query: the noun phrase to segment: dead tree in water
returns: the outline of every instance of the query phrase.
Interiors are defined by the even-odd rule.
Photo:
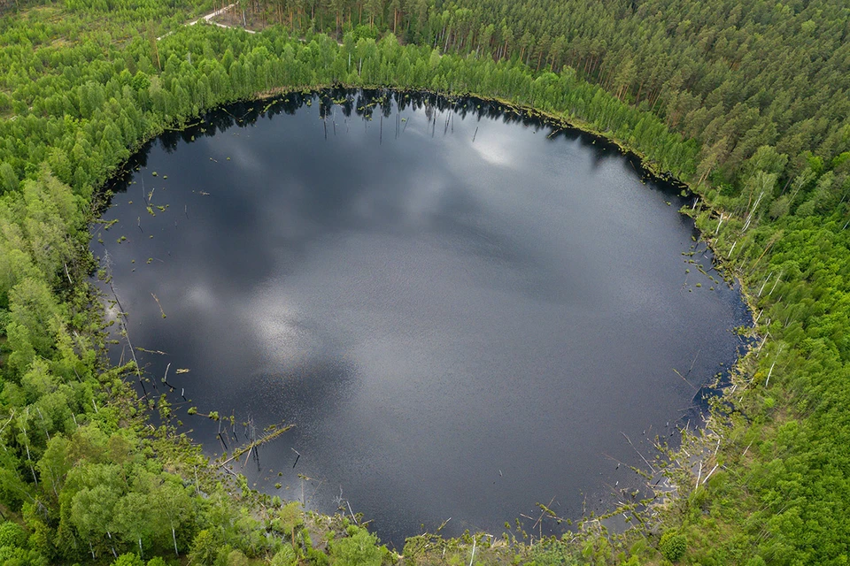
[[[126,315],[118,297],[111,279],[111,262],[107,251],[105,260],[107,271],[107,279],[114,298],[119,310],[118,316],[119,324],[132,356],[139,382],[142,388],[143,394],[142,399],[145,399],[148,395],[141,372],[141,369],[135,354],[135,349],[132,344],[130,339],[129,332],[126,322]],[[154,381],[154,388],[157,389]]]
[[[248,444],[235,449],[230,457],[218,463],[218,467],[223,467],[235,460],[239,460],[243,455],[252,453],[260,446],[275,439],[292,428],[295,425],[278,426],[258,438],[256,437],[252,438]]]

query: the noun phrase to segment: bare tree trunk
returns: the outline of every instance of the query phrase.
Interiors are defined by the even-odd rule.
[[[173,524],[174,523],[171,523],[171,527],[172,535],[174,546],[176,556],[179,557],[178,547],[177,544],[175,530]]]

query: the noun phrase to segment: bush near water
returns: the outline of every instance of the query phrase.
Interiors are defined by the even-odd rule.
[[[262,33],[183,23],[215,8],[182,0],[71,0],[49,3],[19,1],[0,4],[0,490],[0,558],[4,563],[229,564],[469,563],[473,538],[413,537],[399,557],[346,518],[305,513],[220,476],[174,427],[178,417],[164,400],[156,404],[164,423],[156,429],[128,383],[135,367],[109,367],[104,360],[104,319],[87,281],[94,264],[86,244],[102,186],[141,143],[218,105],[267,93],[345,85],[425,90],[454,95],[471,93],[539,111],[610,138],[640,154],[655,171],[683,179],[702,199],[691,213],[731,273],[741,278],[757,317],[758,349],[741,361],[737,387],[711,425],[720,442],[705,464],[716,469],[704,484],[684,470],[671,471],[681,496],[625,535],[609,535],[592,522],[575,540],[531,545],[519,529],[495,544],[476,537],[475,563],[844,564],[850,551],[850,387],[850,231],[850,8],[843,0],[773,1],[619,0],[594,4],[572,0],[348,0],[242,3],[235,15]]]

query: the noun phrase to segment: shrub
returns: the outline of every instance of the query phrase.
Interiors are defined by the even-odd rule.
[[[377,544],[377,537],[369,533],[364,529],[360,529],[352,536],[347,537],[333,543],[330,554],[333,566],[380,566],[382,559],[382,553]]]
[[[672,562],[676,562],[683,557],[687,549],[687,540],[685,536],[674,532],[668,532],[663,535],[659,545],[659,549],[663,556]]]
[[[112,566],[145,566],[144,562],[137,554],[133,553],[126,553],[118,557],[112,564]]]
[[[233,550],[228,553],[226,562],[227,566],[248,566],[249,562],[247,556],[239,550]]]
[[[284,545],[274,556],[271,561],[271,566],[294,566],[297,562],[296,554],[293,548],[288,545]]]
[[[196,536],[192,544],[189,557],[192,564],[205,565],[209,565],[213,564],[218,554],[220,543],[215,535],[208,530],[201,530]]]
[[[26,541],[27,537],[26,532],[21,526],[16,523],[9,521],[0,524],[0,547],[18,547],[22,548],[26,546]]]

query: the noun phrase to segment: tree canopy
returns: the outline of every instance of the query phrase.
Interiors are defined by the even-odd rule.
[[[727,389],[712,422],[712,474],[701,483],[685,468],[670,472],[681,496],[659,511],[652,526],[614,537],[590,528],[576,541],[526,547],[516,535],[503,547],[476,538],[478,561],[637,563],[665,560],[696,564],[843,564],[850,554],[850,412],[850,231],[850,8],[843,0],[787,1],[615,0],[591,3],[563,0],[309,0],[242,1],[230,10],[260,33],[183,23],[218,6],[156,0],[68,0],[64,2],[3,4],[0,25],[0,387],[0,557],[9,564],[83,563],[151,564],[186,557],[200,564],[391,563],[400,559],[347,518],[310,515],[217,474],[175,427],[177,418],[164,400],[156,403],[163,420],[158,428],[147,422],[151,399],[139,400],[125,378],[140,368],[108,366],[103,357],[105,318],[87,280],[94,267],[87,245],[104,184],[143,142],[218,105],[270,93],[318,89],[334,85],[422,90],[449,95],[469,93],[503,101],[606,136],[641,155],[654,171],[685,181],[700,199],[690,212],[731,275],[739,277],[755,310],[757,343],[739,365],[736,384]],[[441,551],[457,562],[466,562],[472,538],[450,541],[425,536],[408,541],[406,563],[430,563]]]

